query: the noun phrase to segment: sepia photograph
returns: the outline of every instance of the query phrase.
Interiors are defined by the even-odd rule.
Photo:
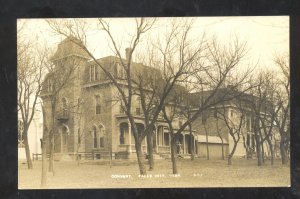
[[[123,188],[195,188],[218,187],[291,187],[290,164],[290,75],[289,16],[237,16],[229,17],[86,18],[73,18],[17,19],[17,89],[18,119],[18,189],[100,189]]]

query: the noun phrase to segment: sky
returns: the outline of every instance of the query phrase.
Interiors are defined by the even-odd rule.
[[[261,17],[257,16],[255,17],[194,17],[194,23],[192,32],[192,36],[196,37],[204,33],[209,36],[214,35],[226,44],[233,35],[237,35],[240,40],[247,42],[248,53],[246,58],[249,62],[254,64],[258,63],[259,67],[264,68],[274,68],[274,61],[273,61],[275,54],[289,53],[289,16],[279,16]],[[18,19],[18,27],[23,25],[22,34],[23,37],[38,43],[44,43],[51,48],[55,49],[60,41],[64,39],[63,37],[56,34],[50,29],[45,19]],[[87,19],[90,29],[87,34],[87,46],[91,52],[92,51],[96,58],[113,55],[105,34],[96,28],[97,19]],[[133,34],[134,26],[134,20],[131,18],[108,18],[107,20],[110,22],[113,35],[122,45],[122,49],[126,49],[126,41],[129,41],[128,35]],[[160,34],[170,23],[170,18],[159,18],[158,22],[152,31],[152,35]]]

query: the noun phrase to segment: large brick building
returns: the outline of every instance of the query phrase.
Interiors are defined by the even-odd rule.
[[[56,68],[63,67],[74,67],[74,70],[66,85],[59,93],[57,106],[55,112],[55,119],[54,150],[58,158],[62,154],[74,154],[77,150],[80,152],[92,152],[96,158],[102,158],[109,150],[118,158],[135,157],[134,139],[131,131],[131,127],[127,117],[122,108],[122,104],[118,98],[118,93],[117,89],[104,73],[86,53],[74,44],[71,40],[67,38],[59,44],[56,52],[52,58],[52,62]],[[191,152],[189,146],[192,144],[196,154],[200,156],[205,156],[203,136],[205,133],[203,129],[203,120],[201,116],[193,124],[193,134],[190,140],[190,131],[184,131],[180,139],[182,149],[179,153],[188,154]],[[153,147],[156,154],[170,154],[170,136],[167,123],[160,116],[155,125],[153,140]],[[120,59],[113,56],[107,56],[98,60],[116,79],[126,90],[126,85],[123,80],[125,75],[123,69],[120,64]],[[49,97],[58,82],[55,82],[49,73],[45,79],[45,81],[41,95],[46,112],[45,125],[49,127],[51,122],[51,102]],[[215,121],[214,117],[207,117],[207,123],[210,129],[208,142],[211,149],[211,156],[221,157],[221,143],[214,127]],[[135,96],[132,106],[137,127],[140,131],[144,127],[144,123],[139,96]],[[160,76],[160,72],[153,68],[137,63],[132,63],[132,67],[133,73],[143,73],[146,79],[147,75]],[[225,149],[225,157],[231,148],[232,142],[227,132],[226,128],[222,128],[223,145]],[[239,155],[245,155],[245,149],[241,138],[236,154]],[[175,128],[181,125],[183,118],[179,117],[174,121]],[[227,106],[228,117],[231,117],[230,113],[236,109],[232,106]],[[146,153],[146,138],[142,146],[143,153]],[[251,130],[249,126],[245,126],[251,135]],[[197,95],[190,96],[197,99]],[[247,141],[249,145],[253,142]],[[246,139],[251,139],[248,135]]]

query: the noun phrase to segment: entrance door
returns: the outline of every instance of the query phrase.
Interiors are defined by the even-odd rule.
[[[61,152],[63,153],[67,152],[68,135],[68,131],[67,127],[63,126],[65,127],[62,127],[61,140]]]

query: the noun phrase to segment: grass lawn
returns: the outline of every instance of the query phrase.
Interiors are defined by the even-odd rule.
[[[47,177],[47,188],[54,188],[56,189],[65,188],[69,189],[76,188],[145,188],[192,187],[267,187],[290,186],[290,167],[281,165],[280,160],[275,160],[275,165],[271,166],[269,162],[260,167],[256,166],[256,160],[233,159],[233,165],[228,166],[226,161],[222,160],[209,160],[196,158],[194,161],[187,159],[178,159],[177,163],[180,176],[172,176],[171,160],[155,160],[155,169],[152,171],[147,171],[147,176],[139,176],[138,166],[136,162],[132,161],[118,160],[114,160],[113,165],[110,169],[108,161],[98,161],[82,163],[78,166],[76,162],[55,162],[55,177],[50,172]],[[19,189],[39,189],[41,178],[41,161],[33,161],[33,170],[28,170],[25,161],[20,161],[18,165],[18,183]]]

